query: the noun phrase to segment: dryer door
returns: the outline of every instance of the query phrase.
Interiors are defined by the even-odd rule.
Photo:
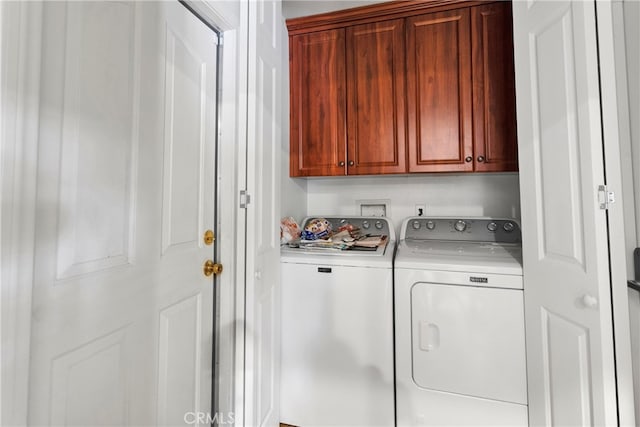
[[[412,376],[416,384],[423,388],[522,404],[527,404],[523,300],[522,290],[501,289],[426,283],[416,283],[411,289],[412,343]]]

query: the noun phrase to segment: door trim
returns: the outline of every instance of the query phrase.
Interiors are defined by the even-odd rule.
[[[241,9],[247,7],[246,2],[213,2],[206,0],[184,1],[200,18],[218,28],[223,41],[221,68],[222,75],[219,116],[219,125],[217,167],[218,175],[232,178],[232,186],[218,186],[216,235],[218,243],[216,257],[224,264],[234,267],[226,269],[216,280],[218,301],[228,301],[232,303],[219,305],[218,329],[220,336],[218,343],[218,377],[214,383],[214,390],[217,390],[219,419],[229,420],[231,414],[236,425],[243,425],[244,403],[245,318],[246,210],[239,207],[238,197],[240,190],[246,188],[246,117],[247,69],[246,56],[239,53],[246,51],[247,39],[246,22],[241,19]]]
[[[2,208],[0,213],[1,269],[1,300],[2,330],[1,334],[2,352],[2,412],[0,418],[0,423],[11,425],[26,425],[27,420],[33,276],[33,259],[35,244],[34,226],[35,216],[37,153],[38,132],[39,102],[42,2],[21,2],[9,3],[1,2],[0,7],[0,91],[2,103],[0,107],[1,151],[2,172],[1,187]]]
[[[607,187],[616,193],[617,199],[607,212],[607,219],[609,231],[610,268],[614,345],[616,372],[616,382],[619,424],[623,426],[635,426],[633,378],[632,368],[628,293],[626,284],[628,279],[633,277],[633,249],[635,245],[635,217],[634,213],[632,164],[628,102],[627,96],[626,57],[624,49],[624,22],[621,2],[596,0],[596,16],[600,75],[603,147],[605,162],[605,177]]]

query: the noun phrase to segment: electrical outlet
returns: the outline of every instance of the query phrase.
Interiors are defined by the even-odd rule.
[[[426,205],[422,204],[416,204],[415,207],[415,215],[418,216],[424,216],[426,213]]]

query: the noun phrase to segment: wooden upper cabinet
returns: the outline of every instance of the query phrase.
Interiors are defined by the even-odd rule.
[[[405,70],[404,19],[393,20],[347,27],[346,34],[347,130],[347,162],[349,175],[366,174],[406,173],[405,128]]]
[[[409,172],[438,172],[473,171],[472,97],[470,12],[468,8],[443,12],[431,13],[409,18],[406,22],[407,58],[407,100],[409,163]]]
[[[290,40],[290,176],[327,176],[344,175],[346,171],[346,113],[345,50],[345,29],[336,29],[292,36]]]
[[[472,38],[473,42],[472,57],[473,92],[474,114],[473,119],[475,171],[516,171],[518,166],[517,159],[515,89],[511,2],[499,2],[471,8]]]
[[[511,3],[449,0],[418,1],[412,0],[376,4],[332,13],[288,20],[290,51],[290,176],[322,176],[434,172],[517,171],[517,147]]]

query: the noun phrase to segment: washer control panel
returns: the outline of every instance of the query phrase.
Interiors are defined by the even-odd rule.
[[[507,219],[479,218],[438,218],[412,217],[406,219],[403,225],[401,238],[420,240],[437,240],[470,241],[505,243],[521,243],[521,231],[519,225],[515,220]]]

